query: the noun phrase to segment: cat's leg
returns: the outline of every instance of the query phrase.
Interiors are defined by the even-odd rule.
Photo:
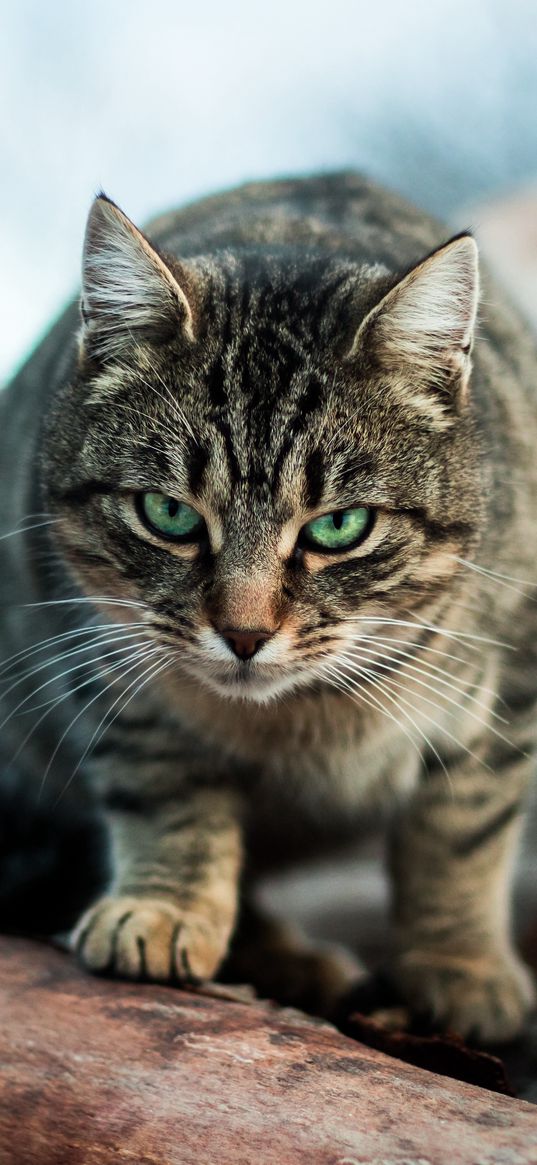
[[[312,1014],[332,1018],[337,1012],[342,1001],[365,973],[362,964],[347,951],[334,945],[310,942],[296,926],[265,914],[249,901],[241,907],[240,918],[227,961],[223,967],[223,977],[229,982],[253,984],[260,996],[274,1000],[282,1005],[297,1007]]]
[[[522,817],[523,799],[530,771],[528,760],[510,750],[506,755],[487,758],[495,771],[471,759],[449,766],[449,776],[440,769],[430,772],[411,803],[394,826],[391,850],[397,950],[390,976],[415,1013],[421,1013],[467,1037],[486,1042],[507,1040],[520,1032],[535,996],[530,974],[513,949],[510,931],[510,875]]]
[[[96,972],[113,973],[129,978],[162,981],[209,979],[215,975],[226,954],[237,913],[242,844],[238,808],[234,795],[224,790],[200,789],[178,799],[157,801],[136,795],[107,813],[111,835],[114,876],[110,891],[87,911],[76,928],[72,943],[83,965]]]

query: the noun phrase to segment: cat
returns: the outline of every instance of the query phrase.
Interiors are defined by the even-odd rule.
[[[303,948],[285,925],[259,915],[254,890],[260,874],[353,840],[366,813],[388,809],[394,935],[388,975],[413,1012],[486,1043],[517,1035],[535,998],[530,974],[512,948],[508,884],[536,747],[537,613],[533,592],[537,539],[537,348],[529,330],[487,277],[478,327],[478,250],[470,232],[450,238],[444,226],[356,173],[343,173],[247,185],[162,216],[144,234],[103,194],[91,207],[85,236],[80,311],[72,304],[1,397],[2,487],[2,766],[8,786],[23,788],[27,803],[94,815],[107,830],[109,870],[73,929],[72,946],[85,968],[129,978],[176,983],[247,974],[259,991],[329,1015],[355,982],[360,967],[351,959]],[[79,877],[72,849],[66,883]]]

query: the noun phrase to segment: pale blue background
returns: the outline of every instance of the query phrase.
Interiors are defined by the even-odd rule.
[[[101,186],[137,220],[198,194],[253,177],[347,166],[362,167],[444,216],[537,176],[537,0],[329,0],[320,4],[304,0],[174,2],[170,0],[6,0],[0,7],[0,108],[1,144],[0,227],[0,376],[6,376],[76,285],[84,221],[91,198]]]

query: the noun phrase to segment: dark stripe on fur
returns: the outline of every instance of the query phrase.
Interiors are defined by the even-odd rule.
[[[468,857],[483,845],[484,845],[510,824],[520,812],[520,805],[518,801],[513,804],[504,808],[491,820],[468,835],[462,838],[453,845],[453,852],[460,857]]]

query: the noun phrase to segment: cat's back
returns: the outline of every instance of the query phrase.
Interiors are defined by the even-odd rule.
[[[386,264],[390,269],[409,264],[426,249],[432,248],[447,235],[445,229],[432,218],[397,195],[355,172],[342,172],[308,177],[249,183],[221,194],[204,198],[184,208],[160,216],[149,223],[148,232],[153,240],[173,253],[187,257],[192,254],[239,248],[279,249],[286,248],[344,256],[362,262]]]

